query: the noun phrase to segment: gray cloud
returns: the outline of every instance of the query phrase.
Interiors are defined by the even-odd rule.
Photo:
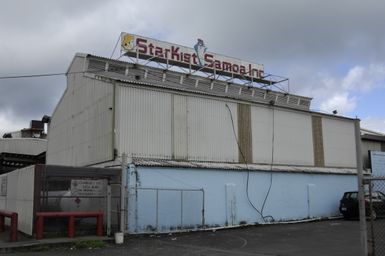
[[[2,36],[0,42],[0,75],[59,72],[65,72],[71,60],[76,52],[85,52],[105,56],[109,56],[121,31],[131,32],[154,38],[186,45],[193,45],[197,37],[203,38],[211,51],[245,59],[264,64],[267,72],[290,77],[293,92],[314,95],[314,91],[318,92],[329,86],[321,81],[324,74],[338,81],[342,80],[355,65],[365,67],[381,63],[385,58],[385,34],[382,29],[385,22],[385,2],[377,0],[363,2],[354,0],[326,1],[307,0],[233,1],[228,0],[206,1],[202,0],[190,1],[167,0],[161,1],[150,0],[145,2],[137,0],[95,1],[24,1],[4,1],[0,10],[0,29]],[[65,77],[11,80],[0,80],[0,114],[13,113],[11,118],[18,122],[24,118],[27,125],[30,119],[51,112],[65,87]],[[0,133],[8,128],[0,127]],[[321,105],[322,99],[315,103]]]

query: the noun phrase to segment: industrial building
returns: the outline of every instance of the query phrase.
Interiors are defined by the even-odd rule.
[[[266,74],[262,65],[209,52],[200,38],[193,49],[135,35],[122,33],[122,52],[127,61],[114,60],[87,54],[76,54],[67,72],[67,87],[54,112],[49,122],[46,164],[17,170],[0,176],[0,203],[6,208],[22,212],[20,223],[26,233],[32,234],[36,212],[57,211],[103,211],[108,234],[119,229],[129,233],[164,232],[203,229],[211,227],[229,227],[248,224],[279,222],[338,216],[339,201],[344,191],[357,190],[357,141],[363,140],[362,156],[364,160],[368,151],[383,151],[384,135],[364,130],[360,133],[358,120],[335,115],[310,111],[311,98],[292,94],[278,86],[284,79],[275,80],[272,75]],[[26,183],[31,184],[20,190],[13,189]]]
[[[366,129],[361,128],[361,134],[362,150],[363,168],[367,170],[371,170],[371,161],[370,152],[373,151],[385,152],[385,134],[384,134]]]
[[[180,72],[173,69],[156,67],[133,61],[126,62],[85,54],[76,54],[67,72],[67,87],[54,112],[49,127],[47,157],[47,165],[116,167],[122,164],[122,155],[128,155],[127,179],[122,182],[127,186],[127,212],[125,230],[130,233],[157,232],[285,221],[338,216],[338,202],[344,191],[357,189],[355,119],[310,111],[311,98],[238,83],[236,79],[217,79],[216,75],[204,77],[191,72]],[[136,57],[175,65],[178,60],[162,61],[163,56],[148,56],[142,45],[142,54],[136,49]],[[262,83],[273,84],[261,76],[261,70],[255,79]],[[132,43],[133,37],[121,41]],[[216,71],[223,76],[227,71]],[[163,42],[162,50],[169,47]]]
[[[18,131],[6,133],[0,139],[0,174],[5,173],[34,164],[45,164],[45,154],[47,147],[46,133],[44,131],[44,122],[37,120],[32,120],[30,123],[30,127]]]

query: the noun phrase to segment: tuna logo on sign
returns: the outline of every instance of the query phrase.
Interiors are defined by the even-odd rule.
[[[135,37],[133,35],[127,34],[123,37],[123,39],[121,43],[123,48],[127,50],[133,50],[136,45],[135,42]]]
[[[199,64],[201,67],[205,66],[205,54],[207,50],[207,48],[204,43],[202,39],[197,39],[197,43],[194,46],[194,48],[198,58]]]

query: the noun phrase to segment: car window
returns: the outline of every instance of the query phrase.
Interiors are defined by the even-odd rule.
[[[344,197],[347,199],[357,199],[357,197],[358,193],[356,192],[349,192],[344,194],[346,195]]]

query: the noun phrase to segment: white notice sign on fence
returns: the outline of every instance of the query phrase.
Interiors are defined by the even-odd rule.
[[[71,195],[74,196],[104,196],[106,193],[106,189],[107,181],[103,179],[95,180],[91,180],[87,179],[81,180],[77,179],[75,180],[71,180]]]
[[[382,176],[380,177],[385,177],[385,152],[375,151],[370,151],[371,161],[372,172],[372,176],[377,177]]]

